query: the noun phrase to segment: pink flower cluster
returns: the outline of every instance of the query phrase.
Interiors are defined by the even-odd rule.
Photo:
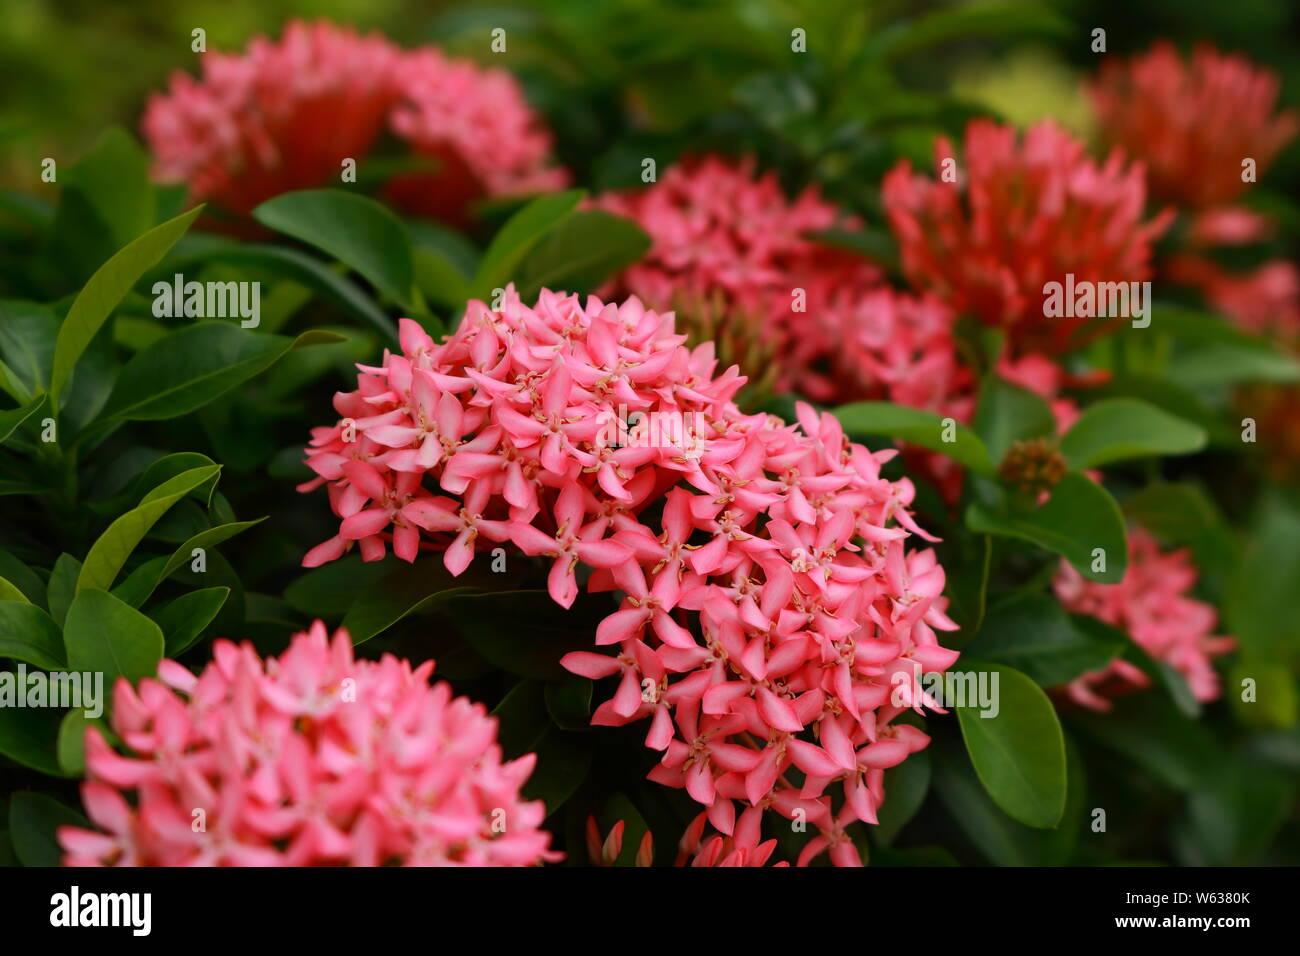
[[[619,607],[599,624],[594,642],[616,653],[575,652],[562,661],[570,671],[593,678],[618,677],[617,692],[594,713],[593,723],[618,726],[649,717],[648,746],[664,754],[651,779],[689,791],[724,835],[753,825],[767,808],[792,819],[800,810],[838,860],[849,857],[852,844],[843,829],[854,819],[873,821],[883,795],[883,772],[929,741],[919,730],[890,723],[905,708],[929,705],[914,677],[946,668],[958,655],[939,646],[934,630],[956,627],[943,613],[944,574],[932,550],[908,551],[909,534],[928,537],[910,518],[911,482],[881,479],[880,466],[896,454],[849,443],[834,418],[801,405],[795,427],[767,414],[743,415],[731,400],[744,381],[734,368],[717,377],[711,343],[688,350],[668,315],[647,311],[635,297],[619,305],[543,291],[534,308],[508,289],[499,312],[472,302],[456,332],[437,345],[411,320],[401,322],[402,355],[387,354],[381,367],[362,367],[357,391],[335,397],[340,423],[314,430],[307,463],[328,487],[340,533],[308,553],[307,566],[335,559],[357,542],[365,559],[382,558],[389,540],[400,557],[413,560],[423,536],[431,537],[453,574],[465,570],[480,537],[550,559],[549,593],[566,608],[577,598],[579,564],[591,569],[586,590],[620,592]],[[686,426],[662,428],[654,442],[624,424],[631,413]],[[846,800],[837,814],[825,790],[840,782]],[[904,675],[898,700],[890,701],[895,674]],[[801,784],[785,776],[793,766],[805,776]]]
[[[1087,614],[1124,631],[1154,659],[1165,662],[1184,675],[1197,700],[1208,701],[1219,697],[1219,679],[1212,666],[1212,657],[1231,651],[1236,643],[1232,638],[1212,635],[1217,618],[1212,606],[1188,596],[1197,579],[1197,571],[1186,549],[1162,553],[1155,539],[1141,527],[1132,527],[1129,534],[1129,565],[1124,579],[1112,585],[1087,581],[1064,561],[1052,586],[1065,607],[1073,613]],[[1081,705],[1103,712],[1111,707],[1106,695],[1150,686],[1148,677],[1130,662],[1118,658],[1105,669],[1081,676],[1066,687],[1070,698]]]
[[[156,173],[162,180],[186,183],[193,200],[211,200],[242,216],[261,202],[286,191],[338,184],[345,158],[362,163],[384,131],[390,129],[418,155],[436,158],[439,165],[433,172],[402,175],[390,183],[395,195],[419,212],[460,219],[469,203],[482,196],[558,188],[566,180],[563,170],[546,168],[551,144],[510,73],[448,58],[432,47],[406,52],[378,35],[359,36],[351,29],[326,22],[292,21],[278,42],[255,36],[244,54],[204,53],[201,80],[177,71],[168,93],[151,96],[141,126],[154,154]]]
[[[655,309],[676,309],[684,314],[713,310],[746,317],[768,345],[777,367],[776,388],[828,404],[878,398],[937,411],[964,383],[951,332],[951,315],[935,298],[902,295],[887,287],[877,266],[811,238],[810,233],[851,225],[810,186],[789,201],[772,174],[755,177],[753,163],[706,156],[688,159],[666,170],[661,180],[647,189],[605,195],[596,200],[599,207],[634,220],[653,238],[652,249],[604,290],[618,296],[635,295]]]
[[[1068,351],[1103,331],[1110,320],[1069,317],[1043,317],[1043,285],[1073,274],[1076,281],[1123,282],[1148,279],[1152,243],[1167,229],[1172,211],[1143,222],[1146,193],[1141,165],[1127,165],[1117,151],[1100,165],[1087,156],[1083,145],[1047,120],[1029,128],[1020,143],[1015,128],[977,119],[968,125],[961,160],[946,137],[936,140],[936,168],[956,170],[956,182],[931,179],[915,171],[905,159],[884,177],[882,195],[890,224],[900,244],[904,269],[914,282],[933,291],[956,312],[973,314],[986,324],[1006,328],[1015,356],[1037,351],[1052,355]]]
[[[116,754],[96,728],[86,732],[87,779],[82,799],[98,831],[63,826],[58,833],[67,865],[170,866],[213,865],[294,866],[320,864],[529,865],[559,858],[548,850],[550,834],[537,828],[546,814],[541,803],[521,801],[520,788],[532,771],[536,755],[503,764],[494,721],[480,704],[454,697],[446,682],[429,687],[432,660],[416,668],[389,655],[378,661],[354,660],[349,635],[339,630],[331,641],[319,620],[278,658],[262,661],[250,645],[216,641],[213,660],[198,677],[176,662],[162,661],[158,680],[142,679],[138,692],[124,679],[115,686],[112,726],[132,755]]]
[[[1200,209],[1234,201],[1249,185],[1243,179],[1243,159],[1254,159],[1258,176],[1300,127],[1300,119],[1293,110],[1274,114],[1280,89],[1279,77],[1240,56],[1222,54],[1203,43],[1185,60],[1171,43],[1163,40],[1146,53],[1129,60],[1106,59],[1090,91],[1105,139],[1146,164],[1149,187],[1156,197]]]

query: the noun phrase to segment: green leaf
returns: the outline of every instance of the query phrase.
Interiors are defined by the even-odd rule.
[[[582,190],[570,190],[541,196],[531,201],[509,219],[496,235],[480,261],[473,286],[481,297],[488,298],[494,289],[503,287],[513,279],[517,268],[528,253],[541,239],[574,211],[586,193]]]
[[[104,591],[89,589],[79,592],[68,612],[64,633],[70,670],[103,672],[106,686],[111,687],[119,676],[134,682],[143,677],[155,675],[164,651],[164,636],[158,625],[145,615]]]
[[[535,680],[523,680],[513,688],[492,712],[499,722],[498,740],[506,759],[516,759],[530,753],[537,753],[537,761],[534,771],[522,789],[526,799],[543,801],[548,815],[564,804],[586,778],[591,759],[591,752],[582,735],[562,731],[551,722],[547,714],[543,684]]]
[[[986,36],[1001,39],[1015,34],[1059,39],[1070,36],[1074,25],[1059,13],[1050,9],[1016,3],[983,3],[940,9],[880,31],[869,43],[867,51],[870,56],[891,59],[919,52],[940,44]]]
[[[253,218],[268,227],[320,248],[366,278],[384,295],[405,307],[411,307],[414,275],[411,241],[405,225],[383,205],[365,196],[340,190],[326,189],[290,192],[266,201],[253,210]]]
[[[76,271],[76,278],[82,279],[115,251],[146,231],[155,221],[155,194],[148,175],[149,157],[130,135],[115,126],[107,131],[88,154],[61,174],[60,181],[61,191],[51,233],[52,252],[66,268],[69,263]]]
[[[230,587],[213,587],[198,590],[182,595],[150,615],[164,634],[164,655],[174,659],[194,644],[220,611],[230,593]]]
[[[394,568],[376,584],[363,590],[356,601],[349,608],[342,624],[355,644],[359,644],[388,629],[409,615],[443,605],[457,595],[476,590],[475,583],[488,580],[472,567],[458,579],[447,571],[440,557]]]
[[[1225,608],[1225,616],[1231,633],[1236,636],[1242,648],[1264,660],[1295,659],[1300,645],[1300,617],[1295,612],[1295,598],[1300,579],[1300,509],[1277,494],[1270,494],[1263,499],[1253,523],[1252,545],[1230,583]]]
[[[1066,684],[1083,674],[1102,669],[1112,660],[1121,655],[1129,642],[1120,635],[1119,639],[1102,640],[1076,627],[1055,598],[1040,594],[1030,594],[1012,598],[990,609],[979,632],[963,650],[963,654],[1004,663],[1026,674],[1042,687],[1056,687]]]
[[[51,378],[50,394],[57,399],[82,354],[110,314],[144,272],[157,263],[185,232],[204,207],[200,206],[150,230],[117,252],[94,273],[72,303],[57,336]]]
[[[902,763],[885,771],[883,785],[886,797],[878,812],[878,824],[873,830],[873,835],[886,844],[892,842],[899,832],[914,816],[924,801],[930,787],[931,777],[931,758],[928,751],[921,751],[911,755]]]
[[[261,269],[305,285],[348,312],[366,321],[382,333],[388,342],[397,343],[397,325],[355,283],[336,273],[319,260],[296,249],[266,244],[241,243],[204,235],[201,242],[187,242],[200,237],[192,236],[164,263],[165,269],[157,270],[149,276],[170,280],[175,272],[189,266],[211,261],[252,269]]]
[[[1192,856],[1186,863],[1199,866],[1237,866],[1269,861],[1260,859],[1277,840],[1279,830],[1293,813],[1296,803],[1296,782],[1235,757],[1205,787],[1189,794],[1185,822],[1181,829],[1181,841]]]
[[[1048,501],[1032,510],[1021,510],[1009,507],[995,510],[979,502],[972,502],[966,513],[966,527],[975,532],[1002,535],[1027,541],[1066,558],[1079,573],[1090,580],[1112,583],[1122,580],[1127,566],[1127,542],[1125,525],[1117,504],[1105,489],[1078,472],[1069,472],[1053,490]],[[1104,552],[1105,571],[1093,571],[1094,550],[1100,548]]]
[[[886,402],[857,402],[834,409],[833,413],[850,436],[879,435],[907,441],[944,454],[964,464],[977,473],[987,475],[993,473],[993,464],[981,439],[967,427],[952,421],[950,429],[945,427],[946,419],[932,413]],[[943,441],[943,436],[949,429],[954,437],[952,442]]]
[[[967,750],[979,779],[994,802],[1010,816],[1031,827],[1052,828],[1060,822],[1065,807],[1067,784],[1064,738],[1054,708],[1045,693],[1026,675],[1005,665],[962,658],[963,671],[987,672],[997,707],[995,716],[987,716],[974,701],[956,708]]]
[[[39,391],[47,389],[61,319],[50,306],[33,302],[9,300],[0,302],[0,354],[6,363],[4,372],[6,388],[16,402],[25,403]]]
[[[15,409],[0,411],[0,444],[7,440],[24,422],[35,414],[47,402],[47,395],[39,393],[21,407]]]
[[[162,515],[177,502],[220,472],[220,466],[213,465],[189,470],[168,480],[149,492],[139,506],[117,518],[92,546],[85,560],[77,585],[78,593],[90,588],[109,589],[131,553]]]
[[[1082,614],[1070,614],[1070,620],[1075,628],[1098,643],[1119,644],[1122,651],[1120,656],[1143,672],[1151,681],[1153,686],[1162,687],[1180,711],[1188,717],[1197,718],[1202,708],[1182,674],[1164,661],[1156,661],[1130,635],[1091,616]]]
[[[567,675],[558,660],[567,652],[589,648],[597,623],[611,610],[607,594],[583,596],[568,610],[556,604],[545,590],[525,590],[502,592],[473,592],[464,589],[448,595],[440,602],[442,611],[454,623],[463,639],[484,658],[508,672],[529,678],[554,679]]]
[[[107,732],[106,728],[101,720],[88,718],[84,709],[74,708],[65,713],[60,724],[57,741],[57,759],[63,773],[72,777],[85,777],[85,736],[87,728],[93,725],[99,728],[101,732]]]
[[[75,596],[76,584],[82,570],[82,563],[72,556],[63,552],[56,561],[47,584],[47,602],[51,616],[58,626],[62,627],[67,610]]]
[[[1182,346],[1168,362],[1164,373],[1171,381],[1188,388],[1229,385],[1253,381],[1286,383],[1300,381],[1300,361],[1263,339],[1249,335],[1217,316],[1158,304],[1153,313],[1152,330],[1171,336]]]
[[[1229,757],[1208,728],[1178,711],[1170,700],[1160,694],[1140,693],[1115,700],[1109,712],[1101,714],[1079,708],[1068,711],[1068,723],[1104,746],[1126,757],[1172,788],[1189,792],[1205,788],[1221,773]]]
[[[17,707],[0,707],[0,754],[24,766],[50,776],[63,776],[57,758],[57,740],[61,713],[57,708]]]
[[[598,210],[582,210],[569,215],[524,258],[521,268],[520,295],[527,300],[534,298],[542,288],[575,292],[589,291],[611,276],[635,262],[650,248],[651,239],[638,225],[630,220]]]
[[[337,561],[306,571],[285,589],[284,598],[294,610],[311,617],[332,618],[346,614],[360,595],[373,593],[378,582],[393,571],[391,567],[379,562],[363,562],[358,554],[353,553]],[[359,639],[353,634],[354,643]]]
[[[1056,436],[1056,420],[1048,403],[1037,394],[993,376],[987,376],[982,384],[973,423],[974,432],[984,441],[990,461],[997,467],[1014,441]]]
[[[90,823],[83,815],[46,795],[29,791],[17,791],[11,798],[9,810],[9,830],[15,852],[22,864],[28,867],[56,867],[61,865],[63,852],[57,841],[57,828],[67,825],[90,829]]]
[[[545,701],[548,714],[558,727],[567,730],[585,730],[590,724],[591,704],[594,681],[568,674],[565,678],[545,682]]]
[[[66,659],[61,631],[49,614],[32,604],[13,601],[2,601],[0,605],[0,656],[23,661],[46,670],[55,670],[63,667]]]
[[[316,344],[345,341],[338,334],[316,330],[293,337],[255,334],[224,322],[206,322],[184,327],[137,354],[124,368],[103,412],[104,419],[135,420],[160,420],[178,417],[197,409],[269,367],[292,349]]]
[[[5,578],[0,575],[0,602],[14,602],[30,604],[30,602],[24,593],[20,589]]]
[[[113,591],[116,596],[135,607],[139,607],[149,598],[159,585],[181,567],[192,560],[194,548],[209,550],[265,520],[265,517],[247,521],[226,523],[197,533],[183,543],[166,559],[156,559],[142,566]]]
[[[1197,566],[1203,571],[1229,572],[1237,566],[1239,548],[1231,530],[1217,507],[1198,486],[1187,483],[1154,482],[1124,499],[1122,506],[1125,515],[1148,530],[1168,546],[1193,548]]]
[[[46,605],[46,584],[28,565],[0,547],[0,575],[20,590],[31,603],[41,606]]]
[[[431,301],[454,310],[462,309],[473,293],[469,281],[446,255],[439,251],[425,248],[415,248],[414,253],[415,281],[423,294]]]
[[[1060,824],[1052,830],[1025,826],[1006,815],[993,801],[981,785],[968,757],[954,739],[937,739],[934,748],[934,790],[955,821],[971,841],[991,863],[1001,866],[1060,866],[1070,862],[1087,811],[1083,762],[1074,743],[1066,737],[1067,797]]]
[[[1128,458],[1185,454],[1199,451],[1205,446],[1207,437],[1203,429],[1182,419],[1173,416],[1145,402],[1134,399],[1106,399],[1088,407],[1061,440],[1061,449],[1072,467],[1078,469],[1095,468]]]

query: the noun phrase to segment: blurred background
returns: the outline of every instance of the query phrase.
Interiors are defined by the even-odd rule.
[[[1092,29],[1105,28],[1109,53],[1133,54],[1164,36],[1185,47],[1205,39],[1223,50],[1241,52],[1282,75],[1284,102],[1300,101],[1300,5],[1288,0],[1237,0],[1225,4],[1161,0],[1027,0],[1021,3],[945,2],[938,0],[715,0],[535,0],[504,4],[401,0],[185,0],[112,4],[94,0],[5,0],[0,13],[0,178],[6,186],[36,185],[41,156],[76,158],[112,123],[136,130],[144,100],[173,70],[195,70],[190,31],[203,27],[210,49],[240,49],[256,32],[276,35],[289,17],[323,17],[381,31],[407,46],[432,42],[460,55],[505,65],[523,80],[532,103],[547,113],[560,144],[561,160],[594,186],[617,185],[636,169],[618,159],[660,141],[752,140],[778,156],[790,176],[807,170],[868,209],[872,200],[854,194],[848,181],[874,179],[895,150],[927,157],[934,129],[955,132],[967,116],[958,103],[1021,123],[1047,115],[1084,134],[1089,123],[1079,81],[1095,69],[1098,57],[1090,48]],[[946,22],[949,35],[917,47],[915,33],[899,43],[899,23],[943,8],[962,8],[969,16]],[[1293,192],[1300,183],[1300,151],[1294,143],[1268,174],[1271,189]],[[798,26],[812,37],[804,70],[788,71],[789,31]],[[508,52],[494,55],[488,47],[491,28],[507,29]]]

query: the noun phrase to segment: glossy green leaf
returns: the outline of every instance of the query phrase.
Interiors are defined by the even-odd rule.
[[[10,600],[0,601],[0,657],[23,661],[46,670],[58,669],[64,665],[65,656],[61,631],[49,614],[32,604]]]
[[[111,687],[119,676],[134,682],[143,677],[154,675],[164,652],[164,636],[158,625],[145,615],[104,591],[93,589],[80,590],[69,611],[65,623],[64,636],[68,657],[68,667],[75,671],[103,672],[106,687]]]
[[[67,825],[90,829],[90,824],[82,814],[44,794],[28,791],[18,791],[13,794],[9,808],[9,823],[10,835],[16,854],[23,865],[30,867],[58,867],[63,860],[63,851],[57,840],[57,828]]]
[[[85,560],[77,582],[77,592],[90,588],[109,589],[127,559],[142,539],[170,507],[220,472],[220,466],[213,465],[192,469],[165,481],[146,495],[140,505],[116,519],[92,546]]]
[[[213,587],[189,592],[175,599],[160,609],[151,613],[151,617],[163,632],[165,657],[175,658],[194,644],[220,611],[230,593],[230,589],[226,587]]]
[[[959,668],[964,672],[987,673],[990,691],[996,703],[996,713],[968,700],[965,706],[955,706],[967,750],[980,781],[994,802],[1011,817],[1031,827],[1052,828],[1060,822],[1065,806],[1067,782],[1064,740],[1054,707],[1044,692],[1026,675],[1006,665],[963,658]]]
[[[961,462],[979,474],[992,474],[993,464],[981,439],[967,427],[929,412],[886,402],[857,402],[834,409],[833,413],[850,436],[878,435],[907,441],[944,454]],[[953,442],[944,441],[946,434],[953,435]]]
[[[382,204],[363,195],[332,189],[288,192],[266,201],[253,210],[252,216],[265,226],[316,246],[359,273],[390,299],[404,306],[411,306],[414,274],[410,237],[404,224]]]
[[[494,237],[480,262],[473,285],[480,297],[489,297],[493,289],[502,287],[518,278],[517,269],[524,258],[542,238],[573,212],[585,194],[583,190],[570,190],[538,197],[530,202],[510,218]]]
[[[990,460],[995,468],[999,464],[1014,441],[1056,436],[1056,421],[1050,407],[1044,399],[1032,392],[990,375],[982,384],[973,423],[973,430],[984,442]]]
[[[56,343],[51,376],[50,392],[56,399],[70,376],[78,360],[107,318],[146,270],[155,265],[180,238],[202,210],[201,206],[151,229],[116,253],[95,272],[78,294],[60,327]]]
[[[344,341],[341,336],[320,330],[305,332],[296,338],[256,334],[226,322],[207,322],[184,327],[137,354],[124,368],[102,414],[105,419],[136,420],[157,420],[175,418],[195,410],[264,370],[292,349],[316,344]]]
[[[1122,580],[1127,566],[1127,542],[1125,525],[1117,504],[1105,489],[1078,472],[1069,472],[1053,490],[1049,500],[1036,508],[1022,509],[1008,506],[998,510],[979,502],[972,503],[966,513],[966,524],[971,531],[1007,536],[1027,541],[1064,557],[1085,577],[1091,580],[1112,583]],[[1101,567],[1100,558],[1104,558],[1104,570],[1093,570]]]
[[[1203,429],[1137,399],[1106,399],[1088,407],[1061,440],[1061,449],[1071,466],[1078,469],[1095,468],[1130,458],[1164,455],[1180,455],[1199,451],[1206,445],[1207,436]]]
[[[521,278],[518,284],[521,296],[530,301],[543,288],[573,292],[587,292],[640,258],[651,246],[650,237],[633,221],[598,210],[583,210],[570,214],[525,257],[520,268]]]
[[[1004,663],[1021,671],[1043,687],[1061,686],[1086,673],[1102,669],[1112,660],[1123,653],[1128,640],[1101,640],[1076,627],[1055,598],[1042,594],[1031,594],[1013,598],[989,609],[980,631],[963,650],[963,654]]]

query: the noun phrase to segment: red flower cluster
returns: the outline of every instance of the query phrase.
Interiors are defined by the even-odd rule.
[[[979,119],[968,124],[964,145],[964,167],[947,163],[957,158],[951,142],[941,137],[935,145],[938,168],[956,170],[955,182],[932,180],[914,171],[905,159],[884,178],[883,199],[891,226],[900,244],[904,269],[915,283],[932,290],[952,309],[1006,329],[1016,356],[1039,350],[1053,356],[1077,347],[1114,320],[1073,317],[1044,317],[1044,285],[1073,275],[1075,282],[1127,282],[1148,279],[1152,243],[1168,227],[1171,211],[1144,222],[1145,187],[1141,165],[1127,165],[1117,152],[1100,165],[1087,156],[1083,145],[1047,120],[1031,127],[1018,144],[1015,128]]]

